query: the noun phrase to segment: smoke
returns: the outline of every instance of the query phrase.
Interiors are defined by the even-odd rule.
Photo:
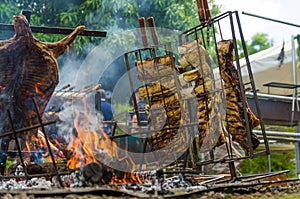
[[[94,86],[101,83],[103,89],[112,91],[112,98],[111,102],[116,104],[121,103],[127,103],[132,94],[132,90],[130,83],[128,69],[130,72],[133,84],[134,90],[138,89],[142,84],[137,78],[137,73],[134,62],[136,58],[130,52],[139,49],[143,49],[144,47],[142,43],[140,29],[118,30],[113,28],[112,31],[108,31],[108,36],[100,45],[96,46],[89,45],[84,51],[89,52],[84,60],[80,60],[70,54],[66,54],[59,58],[60,65],[59,76],[59,83],[56,90],[60,90],[64,85],[69,84],[74,87],[73,91],[78,91],[87,86]],[[166,29],[161,29],[157,28],[158,35],[160,42],[172,42],[175,53],[173,52],[175,56],[177,49],[175,45],[177,44],[178,32]],[[129,69],[125,62],[125,54],[128,53]],[[50,107],[56,104],[52,98],[47,106]],[[149,45],[152,45],[149,31],[148,29],[148,35]],[[93,103],[89,106],[93,107]]]
[[[132,89],[136,90],[143,85],[137,76],[138,72],[135,66],[136,57],[134,51],[144,49],[141,39],[140,29],[131,29],[129,30],[122,30],[111,32],[108,31],[108,37],[99,45],[88,49],[90,51],[84,60],[77,60],[73,58],[64,59],[63,65],[60,68],[60,82],[56,90],[60,90],[66,83],[76,87],[76,91],[86,86],[91,85],[102,84],[102,88],[112,90],[111,102],[114,106],[120,103],[128,104],[132,94]],[[62,105],[58,126],[59,135],[64,135],[66,141],[70,142],[74,133],[74,121],[78,112],[82,118],[86,116],[86,107],[88,107],[88,114],[91,116],[87,122],[82,124],[81,128],[98,129],[102,123],[102,119],[95,110],[95,100],[91,92],[86,98],[87,103],[83,105],[82,100],[74,99],[65,100],[66,103]],[[157,29],[159,41],[164,42],[170,42],[174,45],[173,49],[176,50],[177,41],[178,33],[177,31]],[[131,158],[138,163],[142,158],[143,154],[130,153]],[[170,160],[164,155],[159,155],[163,158],[157,160],[161,165],[165,162]],[[145,59],[150,56],[148,53],[142,54],[140,58]],[[148,153],[149,158],[158,157],[152,153]],[[152,45],[150,34],[148,31],[149,45]],[[109,165],[113,168],[123,169],[116,165]],[[122,117],[118,118],[114,115],[118,122],[121,122]],[[128,55],[128,59],[125,60],[125,55]],[[121,154],[125,151],[120,148]],[[158,154],[161,152],[154,152]],[[163,51],[162,54],[167,52]]]
[[[57,87],[57,89],[59,89],[63,87],[64,85],[69,84],[72,86],[75,85],[75,78],[77,75],[79,69],[82,62],[81,60],[76,60],[75,58],[71,58],[64,61],[63,66],[59,71],[59,83]]]

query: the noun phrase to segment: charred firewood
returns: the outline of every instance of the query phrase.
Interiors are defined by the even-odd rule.
[[[29,175],[30,174],[41,174],[46,173],[46,169],[41,166],[43,165],[37,164],[30,164],[28,165],[27,165],[26,169]]]
[[[107,184],[111,181],[113,173],[112,169],[102,164],[94,163],[90,163],[82,168],[82,173],[85,180],[85,181],[89,182],[93,184]]]
[[[242,99],[241,90],[239,81],[239,77],[238,72],[233,63],[233,40],[224,40],[217,43],[218,52],[218,59],[219,65],[221,72],[221,78],[223,79],[224,83],[226,99],[226,118],[227,122],[226,127],[228,131],[232,136],[233,141],[237,142],[247,151],[249,151],[249,144],[246,130],[246,126],[245,122],[247,122],[245,116],[243,109],[243,101],[245,102],[250,126],[253,149],[257,148],[259,144],[259,140],[256,135],[252,131],[252,129],[259,125],[260,121],[249,108],[246,98]]]
[[[52,173],[53,174],[57,172],[56,171],[54,168],[52,163],[50,162],[46,163],[35,163],[33,162],[27,163],[25,169],[24,169],[21,163],[19,162],[16,163],[11,165],[7,170],[7,174],[13,176],[25,176],[25,171],[26,169],[27,174],[29,175],[44,174],[45,177],[49,177],[50,178]],[[64,172],[68,170],[65,163],[60,163],[56,165],[59,172]]]

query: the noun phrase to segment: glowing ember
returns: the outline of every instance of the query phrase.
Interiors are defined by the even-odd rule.
[[[142,175],[140,178],[139,174],[132,172],[127,172],[129,173],[125,173],[123,178],[122,179],[118,179],[116,175],[113,175],[112,180],[110,184],[144,184],[145,180],[144,176]]]

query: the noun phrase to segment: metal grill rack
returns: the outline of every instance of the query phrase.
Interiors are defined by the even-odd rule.
[[[15,129],[15,125],[12,118],[10,111],[11,110],[7,110],[10,123],[12,131],[8,132],[5,132],[0,135],[0,138],[8,140],[13,139],[10,137],[13,137],[15,141],[18,154],[18,158],[22,167],[23,167],[24,172],[25,176],[21,176],[6,174],[1,176],[1,178],[7,179],[14,178],[23,178],[30,179],[34,177],[58,176],[57,177],[58,181],[63,188],[63,184],[60,177],[63,174],[68,174],[71,172],[59,172],[58,167],[51,148],[48,136],[45,130],[45,126],[53,124],[55,124],[56,121],[43,122],[40,114],[38,110],[37,104],[34,98],[33,97],[34,108],[39,120],[39,123],[37,124],[19,129]],[[21,144],[19,140],[19,138],[23,136],[23,134],[30,132],[32,130],[38,130],[36,129],[40,128],[43,135],[44,136],[47,147],[48,148],[44,151],[49,153],[51,161],[50,164],[52,164],[53,168],[53,172],[44,171],[46,172],[44,173],[34,174],[30,174],[30,172],[28,172],[28,165],[25,161],[23,155],[24,157],[24,152],[22,151]],[[34,153],[36,152],[31,152]]]
[[[224,83],[221,78],[221,69],[218,63],[218,50],[217,46],[218,42],[227,39],[231,39],[233,43],[234,63],[238,73],[239,83],[238,87],[240,90],[242,102],[241,103],[245,121],[244,121],[246,129],[249,150],[246,154],[239,157],[236,157],[233,152],[234,150],[233,143],[231,136],[227,136],[226,148],[227,156],[220,159],[216,158],[212,149],[208,158],[208,159],[197,162],[199,166],[210,164],[224,163],[228,163],[231,175],[231,179],[236,179],[238,176],[234,163],[242,159],[251,158],[263,155],[268,155],[270,154],[268,142],[266,135],[265,130],[258,103],[257,94],[249,60],[248,57],[245,41],[243,36],[241,24],[239,18],[238,11],[233,12],[229,11],[218,16],[198,26],[192,28],[179,35],[179,46],[194,40],[200,40],[203,46],[211,56],[213,61],[214,73],[215,80],[217,85],[216,90],[210,92],[222,92],[224,101],[224,90],[226,89]],[[250,125],[249,116],[247,113],[247,102],[245,96],[245,91],[252,91],[255,102],[257,112],[257,116],[260,120],[260,128],[262,132],[263,138],[260,145],[260,149],[254,150],[251,138],[252,129]],[[239,53],[243,53],[247,63],[247,74],[249,77],[249,82],[243,82],[239,58]],[[242,50],[240,51],[237,44],[238,39],[241,43]],[[226,118],[224,122],[226,125],[228,117]]]
[[[143,141],[143,153],[147,153],[146,148],[149,147],[154,154],[153,161],[162,163],[167,165],[173,162],[189,149],[190,145],[195,133],[193,127],[196,123],[191,116],[192,110],[192,100],[181,92],[183,90],[183,86],[178,76],[179,74],[175,64],[171,43],[166,43],[140,49],[125,53],[125,59],[133,101],[135,115],[137,116],[137,125],[139,128],[137,132],[124,135],[114,136],[113,138],[133,136],[141,136]],[[146,112],[148,112],[148,127],[143,128],[142,121],[140,117],[139,109],[137,101],[135,97],[136,88],[134,88],[133,79],[132,75],[130,71],[132,67],[138,67],[138,78],[142,85],[138,90],[139,96],[145,99],[146,103]],[[161,161],[168,156],[167,161]],[[185,168],[186,162],[183,164]],[[160,121],[161,118],[165,121]],[[142,164],[147,162],[140,162]]]
[[[238,73],[239,85],[235,85],[240,89],[241,97],[242,101],[240,102],[241,110],[244,115],[244,122],[249,149],[245,154],[235,155],[236,148],[231,136],[226,132],[226,141],[223,145],[225,153],[221,158],[214,152],[220,145],[212,146],[209,151],[201,152],[199,145],[198,128],[199,125],[197,115],[198,107],[194,107],[197,102],[197,95],[185,91],[190,91],[195,83],[191,81],[190,83],[184,82],[183,76],[188,70],[176,65],[176,60],[174,59],[171,43],[161,44],[157,41],[157,36],[153,40],[154,46],[148,46],[148,42],[142,32],[144,48],[128,52],[124,54],[134,107],[138,125],[140,128],[142,122],[139,117],[139,109],[135,96],[136,88],[134,88],[133,77],[130,70],[135,67],[139,67],[138,79],[142,82],[142,90],[149,110],[156,110],[155,102],[156,93],[160,93],[162,101],[159,112],[165,111],[165,116],[167,111],[176,108],[180,108],[181,120],[179,124],[171,126],[163,125],[159,130],[155,129],[151,129],[151,122],[146,130],[141,128],[135,133],[123,135],[113,136],[113,138],[117,138],[143,135],[143,153],[150,152],[145,149],[149,146],[151,151],[158,151],[165,146],[167,146],[176,135],[171,133],[167,134],[161,132],[170,132],[171,128],[178,131],[179,127],[184,127],[182,133],[179,133],[182,137],[178,143],[173,143],[173,152],[177,153],[176,148],[177,146],[184,156],[184,163],[178,165],[178,157],[173,160],[178,167],[175,172],[188,173],[205,173],[205,169],[217,164],[224,165],[229,171],[230,177],[225,180],[231,180],[241,179],[236,168],[237,163],[242,160],[270,154],[268,142],[265,132],[264,124],[261,115],[256,94],[256,90],[248,57],[240,21],[237,12],[227,12],[188,30],[179,35],[179,47],[194,40],[200,40],[202,44],[212,59],[213,74],[211,74],[214,79],[216,85],[216,89],[202,93],[202,97],[209,94],[218,93],[224,106],[220,112],[225,111],[226,107],[226,100],[224,94],[226,88],[221,78],[221,71],[218,62],[218,55],[217,42],[226,39],[232,39],[233,43],[233,50],[235,57],[234,64]],[[245,96],[245,90],[250,90],[253,94],[256,106],[257,113],[257,117],[260,121],[259,128],[261,129],[263,139],[260,144],[260,148],[254,149],[251,137],[252,131],[247,110],[247,102]],[[247,72],[250,82],[243,82],[239,60],[238,56],[239,52],[237,45],[237,40],[241,41],[242,52],[246,58],[247,64]],[[169,66],[171,73],[162,75],[160,57],[170,57],[171,59]],[[163,94],[170,92],[177,95],[178,104],[172,102],[172,106],[166,105],[167,96]],[[167,83],[163,83],[162,79],[169,75],[174,79],[174,88],[170,89],[170,86],[164,87]],[[155,143],[161,142],[167,142],[163,147],[156,148]],[[224,117],[221,123],[225,126],[228,118]],[[209,109],[207,101],[205,101],[206,109]],[[154,160],[160,160],[160,157],[155,156]],[[147,162],[147,160],[142,160],[141,165]],[[169,120],[161,121],[165,124]],[[153,119],[150,114],[148,118]],[[150,65],[148,61],[153,61]],[[156,88],[156,92],[152,90]],[[172,162],[165,163],[167,165]]]

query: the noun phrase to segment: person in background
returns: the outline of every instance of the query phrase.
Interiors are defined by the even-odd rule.
[[[136,101],[138,109],[141,126],[147,126],[148,124],[147,120],[148,116],[146,112],[145,114],[145,109],[146,103],[144,99],[139,97],[139,94],[137,93],[135,93]],[[138,130],[138,126],[137,115],[136,116],[134,109],[133,111],[134,113],[131,119],[132,119],[131,133],[133,133],[137,131]]]
[[[100,102],[98,102],[99,104],[96,104],[96,109],[102,113],[103,117],[103,129],[107,135],[111,136],[112,134],[112,123],[114,111],[114,109],[113,105],[108,102],[106,98],[106,93],[104,89],[100,89],[98,95],[96,95],[100,97]],[[98,105],[100,104],[100,106]]]
[[[148,129],[148,115],[146,111],[146,103],[145,99],[140,97],[137,91],[133,93],[129,103],[132,106],[129,111],[129,116],[131,116],[127,119],[130,119],[129,128],[129,133],[135,133],[140,132],[140,133]],[[120,147],[134,153],[143,153],[144,149],[144,145],[142,137],[146,136],[142,134],[139,135],[129,136],[124,138],[123,141],[121,138]],[[133,97],[135,97],[138,113],[140,121],[140,127],[138,124],[138,118],[136,114],[134,102]],[[150,152],[150,150],[148,145],[146,145],[146,152]]]

